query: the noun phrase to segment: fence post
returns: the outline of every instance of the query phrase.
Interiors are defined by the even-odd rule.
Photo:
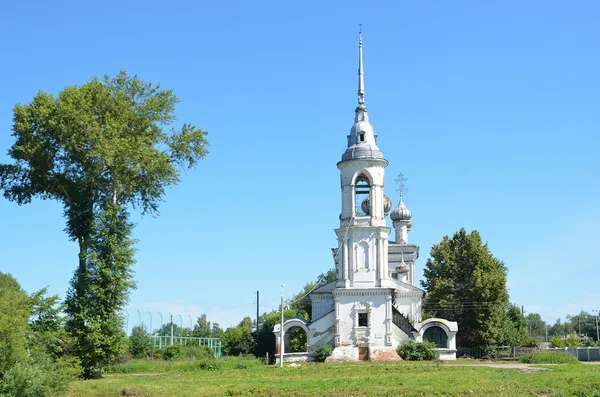
[[[588,345],[587,350],[587,360],[588,362],[591,361],[590,358],[590,348]]]

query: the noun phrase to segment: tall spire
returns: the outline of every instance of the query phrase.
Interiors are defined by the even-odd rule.
[[[362,43],[362,23],[359,26],[359,58],[358,81],[358,102],[359,106],[364,106],[365,101],[364,100],[364,94],[365,96],[364,87],[364,71],[363,66]]]

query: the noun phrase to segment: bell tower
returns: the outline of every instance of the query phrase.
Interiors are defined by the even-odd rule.
[[[388,164],[377,145],[377,136],[369,122],[368,111],[365,102],[362,33],[360,31],[359,42],[358,92],[358,105],[355,110],[354,123],[347,138],[347,148],[337,165],[341,175],[342,210],[340,217],[340,228],[335,230],[341,252],[338,256],[338,277],[337,288],[359,288],[390,287],[387,264],[389,229],[386,225],[385,217],[391,208],[391,201],[384,194],[384,171]]]

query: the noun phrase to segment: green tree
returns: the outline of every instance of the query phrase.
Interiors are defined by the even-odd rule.
[[[29,321],[31,333],[29,340],[30,349],[41,348],[55,360],[66,353],[71,342],[68,337],[64,325],[64,319],[61,315],[65,306],[60,303],[59,295],[46,296],[48,288],[44,288],[30,295],[31,315]]]
[[[207,338],[211,337],[211,323],[207,319],[206,314],[202,314],[197,320],[197,322],[194,327],[192,334],[194,337]]]
[[[509,304],[507,309],[502,331],[502,339],[499,344],[511,346],[520,346],[524,344],[528,336],[527,325],[527,321],[520,308],[514,304]]]
[[[179,167],[193,167],[206,153],[206,132],[186,123],[178,130],[165,131],[175,120],[174,110],[178,99],[173,92],[145,82],[122,71],[115,78],[93,79],[84,85],[67,87],[56,96],[41,92],[36,95],[30,104],[14,106],[13,131],[15,142],[8,152],[14,163],[0,166],[0,186],[6,198],[21,204],[29,203],[33,198],[52,199],[62,204],[66,221],[66,231],[70,239],[77,242],[79,247],[78,262],[67,301],[70,329],[78,344],[78,353],[86,355],[85,365],[91,365],[90,356],[109,358],[115,354],[110,352],[100,353],[96,344],[82,343],[86,332],[102,332],[117,331],[120,320],[117,312],[123,308],[116,303],[109,312],[97,316],[95,310],[84,306],[91,303],[90,295],[98,294],[108,296],[111,292],[93,291],[99,262],[89,263],[101,242],[93,239],[94,227],[103,212],[108,211],[116,219],[121,210],[129,206],[140,209],[145,213],[158,213],[158,207],[167,187],[178,182]],[[106,341],[114,339],[116,334],[106,335]],[[102,250],[114,247],[107,244]]]
[[[539,313],[529,313],[526,317],[528,327],[528,331],[530,335],[540,341],[545,341],[546,332],[548,325],[541,317]]]
[[[596,340],[596,334],[595,317],[596,316],[582,310],[580,313],[572,315],[567,315],[567,319],[571,327],[576,333]]]
[[[120,357],[126,350],[127,343],[121,311],[128,299],[133,283],[132,267],[135,262],[133,243],[131,236],[133,225],[128,222],[127,211],[109,202],[104,211],[98,214],[91,231],[89,238],[88,256],[86,262],[85,283],[87,287],[83,296],[77,292],[77,285],[80,280],[77,274],[73,277],[66,299],[67,329],[76,340],[75,352],[81,360],[85,376],[102,375],[103,365]]]
[[[325,273],[320,274],[315,282],[310,282],[306,283],[302,291],[292,297],[290,300],[289,308],[294,310],[301,315],[306,314],[308,319],[312,317],[312,305],[309,294],[320,287],[336,280],[337,280],[337,274],[335,269],[331,269]]]
[[[220,327],[218,323],[213,323],[212,326],[210,338],[222,338],[224,334],[224,332]]]
[[[445,236],[439,244],[435,244],[431,250],[431,257],[427,262],[421,284],[426,292],[424,310],[434,316],[458,322],[459,328],[457,339],[459,346],[485,346],[501,342],[506,308],[508,304],[508,293],[506,287],[506,269],[503,263],[492,255],[487,245],[483,243],[477,230],[469,234],[463,228],[451,237]]]
[[[0,272],[0,379],[15,363],[26,358],[27,354],[26,349],[28,329],[28,319],[30,315],[29,297],[21,288],[19,284],[11,275]]]
[[[144,325],[139,326],[134,326],[132,329],[131,335],[129,338],[129,351],[134,358],[146,358],[150,356],[152,348],[152,340],[150,335]]]
[[[280,323],[280,311],[274,311],[264,315],[256,338],[257,342],[255,350],[255,355],[259,357],[264,357],[268,352],[271,357],[275,354],[276,348],[276,343],[275,336],[273,333],[273,329],[276,324]],[[298,316],[298,312],[293,309],[286,309],[284,312],[284,321]]]
[[[252,334],[252,321],[250,317],[246,317],[235,327],[227,328],[222,339],[224,354],[229,355],[249,354],[252,353],[255,347],[255,340]]]

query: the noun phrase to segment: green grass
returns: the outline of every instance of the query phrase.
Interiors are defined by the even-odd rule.
[[[577,358],[567,353],[554,351],[541,351],[536,353],[526,354],[519,356],[519,362],[523,363],[540,364],[580,364]]]
[[[462,367],[455,365],[421,362],[372,362],[337,364],[304,364],[296,368],[288,367],[266,366],[256,360],[241,360],[237,359],[222,360],[221,369],[213,370],[202,369],[200,361],[186,361],[170,363],[133,360],[125,365],[131,370],[128,374],[108,376],[104,379],[74,382],[69,396],[117,396],[122,395],[183,397],[188,396],[466,396],[589,396],[600,397],[600,366],[588,365],[565,365],[549,367],[541,371],[479,367]],[[134,373],[154,374],[163,373],[162,375],[146,376],[134,375]]]

